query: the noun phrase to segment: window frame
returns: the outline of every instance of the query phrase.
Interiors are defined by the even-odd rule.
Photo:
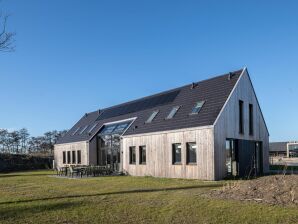
[[[72,155],[71,160],[72,164],[76,164],[76,151],[73,150],[71,153]]]
[[[88,127],[88,125],[84,126],[83,128],[79,133],[79,135],[83,134]]]
[[[182,144],[180,143],[173,143],[172,146],[172,165],[182,165]],[[177,149],[178,149],[179,149],[180,146],[180,161],[177,161],[176,150]],[[177,148],[176,147],[177,146],[179,147],[177,147]]]
[[[143,145],[139,146],[139,164],[142,165],[146,165],[147,159],[147,150],[146,145]],[[145,157],[143,158],[143,155],[145,155]],[[144,152],[145,150],[145,154],[143,154]],[[145,161],[143,160],[145,158]]]
[[[76,135],[77,133],[81,127],[79,127],[76,129],[75,130],[72,134],[74,137],[75,133]]]
[[[190,114],[188,115],[194,115],[199,114],[206,101],[204,100],[200,100],[202,101],[197,101],[192,108]],[[201,104],[200,108],[199,106],[198,108],[198,104]],[[196,109],[197,107],[197,111],[193,111]]]
[[[156,117],[159,112],[159,110],[156,110],[152,111],[152,112],[148,118],[145,122],[147,124],[148,123],[152,123],[152,122]]]
[[[165,119],[168,120],[172,119],[177,113],[181,106],[174,106],[174,108],[173,106],[171,110]]]
[[[197,163],[197,146],[196,142],[187,142],[186,145],[186,164],[189,165],[196,165]],[[195,146],[195,162],[190,162],[190,148],[191,146]]]
[[[61,152],[63,153],[62,158],[62,163],[65,164],[66,164],[67,159],[66,158],[66,151]]]
[[[77,150],[76,155],[77,153],[77,164],[81,164],[82,160],[81,162],[81,150]]]
[[[71,151],[67,151],[67,158],[66,156],[67,160],[66,158],[67,164],[71,164],[71,160],[72,162],[71,157]]]
[[[129,149],[129,164],[131,165],[135,165],[136,163],[136,147],[134,146],[130,146]],[[134,150],[134,159],[133,157],[133,153],[132,153]]]
[[[249,104],[249,135],[252,135],[250,136],[254,135],[254,111],[253,104]]]
[[[239,101],[239,112],[238,110],[239,114],[239,134],[244,134],[244,101],[240,100]]]

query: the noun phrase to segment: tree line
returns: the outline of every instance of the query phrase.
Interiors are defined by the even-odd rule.
[[[0,129],[0,153],[23,154],[38,154],[53,155],[54,144],[56,143],[58,139],[64,135],[68,130],[59,131],[55,130],[46,132],[41,136],[36,137],[30,136],[29,132],[25,127],[19,130],[9,131],[5,129]]]

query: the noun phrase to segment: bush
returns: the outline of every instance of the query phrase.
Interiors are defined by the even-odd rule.
[[[52,166],[53,157],[42,157],[27,155],[6,154],[0,154],[0,172],[19,171],[27,170],[46,169],[50,169]]]

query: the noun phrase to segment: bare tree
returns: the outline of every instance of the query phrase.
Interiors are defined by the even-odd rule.
[[[10,15],[4,15],[1,11],[0,13],[0,51],[5,51],[7,52],[14,51],[15,47],[13,44],[14,42],[14,36],[17,35],[13,32],[11,32],[7,31],[7,23],[9,16]]]
[[[25,128],[23,128],[19,130],[20,140],[21,144],[20,153],[26,153],[27,143],[28,139],[30,135],[27,129]]]

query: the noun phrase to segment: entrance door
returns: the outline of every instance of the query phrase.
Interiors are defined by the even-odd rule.
[[[262,146],[262,142],[255,142],[255,159],[254,163],[256,175],[261,175],[263,172],[263,157]]]

